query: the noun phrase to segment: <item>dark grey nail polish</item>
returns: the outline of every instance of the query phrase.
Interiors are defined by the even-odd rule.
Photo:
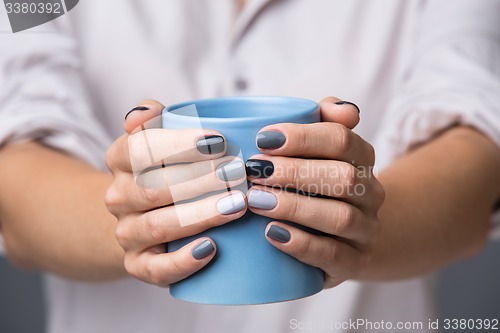
[[[360,111],[359,107],[355,104],[351,102],[345,101],[339,101],[334,104],[339,105],[344,105],[346,104],[351,105],[355,107],[357,110],[359,114],[360,112]]]
[[[251,159],[247,160],[245,164],[246,170],[247,175],[251,177],[258,178],[267,178],[271,176],[273,174],[274,170],[274,164],[270,161],[266,160]]]
[[[223,164],[218,167],[216,171],[216,174],[218,178],[224,181],[230,181],[239,179],[245,177],[245,168],[242,161],[238,160],[234,161]]]
[[[195,259],[199,260],[204,258],[211,254],[214,250],[214,246],[213,245],[209,240],[205,240],[194,248],[192,251],[192,255]]]
[[[289,231],[285,229],[275,225],[273,225],[268,229],[267,236],[270,238],[277,241],[282,243],[286,243],[290,240],[291,236]]]
[[[196,142],[196,148],[203,154],[217,154],[223,152],[225,148],[225,142],[223,137],[218,135],[215,135],[211,136],[206,136],[200,139]]]
[[[286,138],[283,133],[276,131],[262,131],[264,132],[259,132],[257,135],[257,145],[259,148],[266,149],[275,149],[279,148],[285,144]]]
[[[127,119],[127,118],[130,114],[131,113],[134,111],[144,111],[149,110],[149,107],[143,106],[138,106],[132,109],[125,115],[125,119]]]

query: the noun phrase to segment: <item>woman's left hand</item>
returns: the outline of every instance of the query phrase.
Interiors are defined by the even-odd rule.
[[[254,185],[247,194],[249,209],[257,214],[280,220],[290,221],[320,231],[311,233],[302,229],[277,221],[272,221],[266,229],[266,237],[272,245],[303,262],[322,269],[325,274],[325,288],[330,288],[357,276],[369,263],[373,247],[380,232],[380,223],[376,214],[384,201],[384,190],[373,174],[374,148],[351,130],[359,121],[358,108],[353,104],[329,96],[320,103],[322,123],[309,124],[277,124],[264,127],[257,136],[257,145],[263,154],[254,156],[246,162],[249,179]]]

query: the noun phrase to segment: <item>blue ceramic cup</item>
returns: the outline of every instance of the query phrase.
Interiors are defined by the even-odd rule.
[[[215,227],[197,235],[168,243],[168,251],[171,252],[202,236],[211,237],[217,245],[217,253],[211,263],[193,275],[170,286],[170,294],[176,298],[197,303],[228,305],[261,304],[291,300],[313,295],[323,289],[323,272],[319,269],[305,264],[275,248],[266,240],[265,233],[266,226],[272,219],[254,214],[248,211],[243,217],[219,227]],[[225,136],[228,146],[235,156],[234,147],[240,147],[240,157],[246,160],[253,155],[260,153],[256,145],[256,135],[266,125],[288,122],[297,123],[310,123],[320,121],[319,107],[316,103],[305,99],[282,97],[229,97],[189,101],[164,108],[162,116],[163,128],[174,129],[201,128],[217,130]],[[247,185],[243,184],[243,192],[247,191]],[[192,112],[194,105],[196,112]]]

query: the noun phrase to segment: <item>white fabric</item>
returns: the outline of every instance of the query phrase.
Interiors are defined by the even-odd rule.
[[[361,1],[320,0],[308,1],[248,0],[243,12],[237,16],[233,0],[150,0],[141,2],[129,0],[85,0],[68,14],[48,24],[21,34],[0,34],[0,142],[6,143],[35,137],[102,168],[105,149],[113,139],[122,134],[123,114],[143,98],[153,98],[169,104],[195,98],[240,94],[257,95],[288,95],[318,100],[324,96],[335,95],[358,104],[361,110],[362,121],[356,130],[364,139],[375,143],[379,167],[383,168],[412,145],[455,123],[467,124],[478,128],[500,144],[500,61],[499,46],[500,2],[496,0],[400,0]],[[80,283],[48,275],[49,333],[98,332],[293,332],[292,320],[308,324],[363,319],[390,322],[421,321],[426,332],[428,319],[433,319],[430,279],[424,278],[386,284],[349,282],[301,301],[259,306],[227,307],[194,305],[175,300],[164,290],[132,280],[101,284]],[[0,13],[0,30],[7,31],[4,7]],[[317,331],[332,331],[330,327],[317,324]],[[237,80],[246,82],[246,90],[238,89]]]

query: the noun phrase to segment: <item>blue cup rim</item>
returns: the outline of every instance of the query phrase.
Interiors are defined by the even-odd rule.
[[[205,117],[203,116],[195,117],[191,115],[185,115],[173,113],[172,111],[191,105],[211,105],[220,103],[223,104],[228,104],[236,102],[245,102],[249,104],[260,104],[265,103],[269,105],[275,104],[282,106],[291,105],[286,115],[288,117],[305,115],[316,111],[319,107],[318,103],[308,99],[295,97],[279,96],[231,96],[229,97],[221,97],[201,99],[192,100],[167,106],[163,109],[162,114],[166,116],[173,121],[182,119],[185,123],[192,117],[193,121],[197,118],[203,119],[203,123],[207,124],[224,122],[225,121],[233,123],[245,123],[252,120],[275,118],[280,118],[284,116],[283,114],[261,113],[257,113],[251,116],[237,117]]]

